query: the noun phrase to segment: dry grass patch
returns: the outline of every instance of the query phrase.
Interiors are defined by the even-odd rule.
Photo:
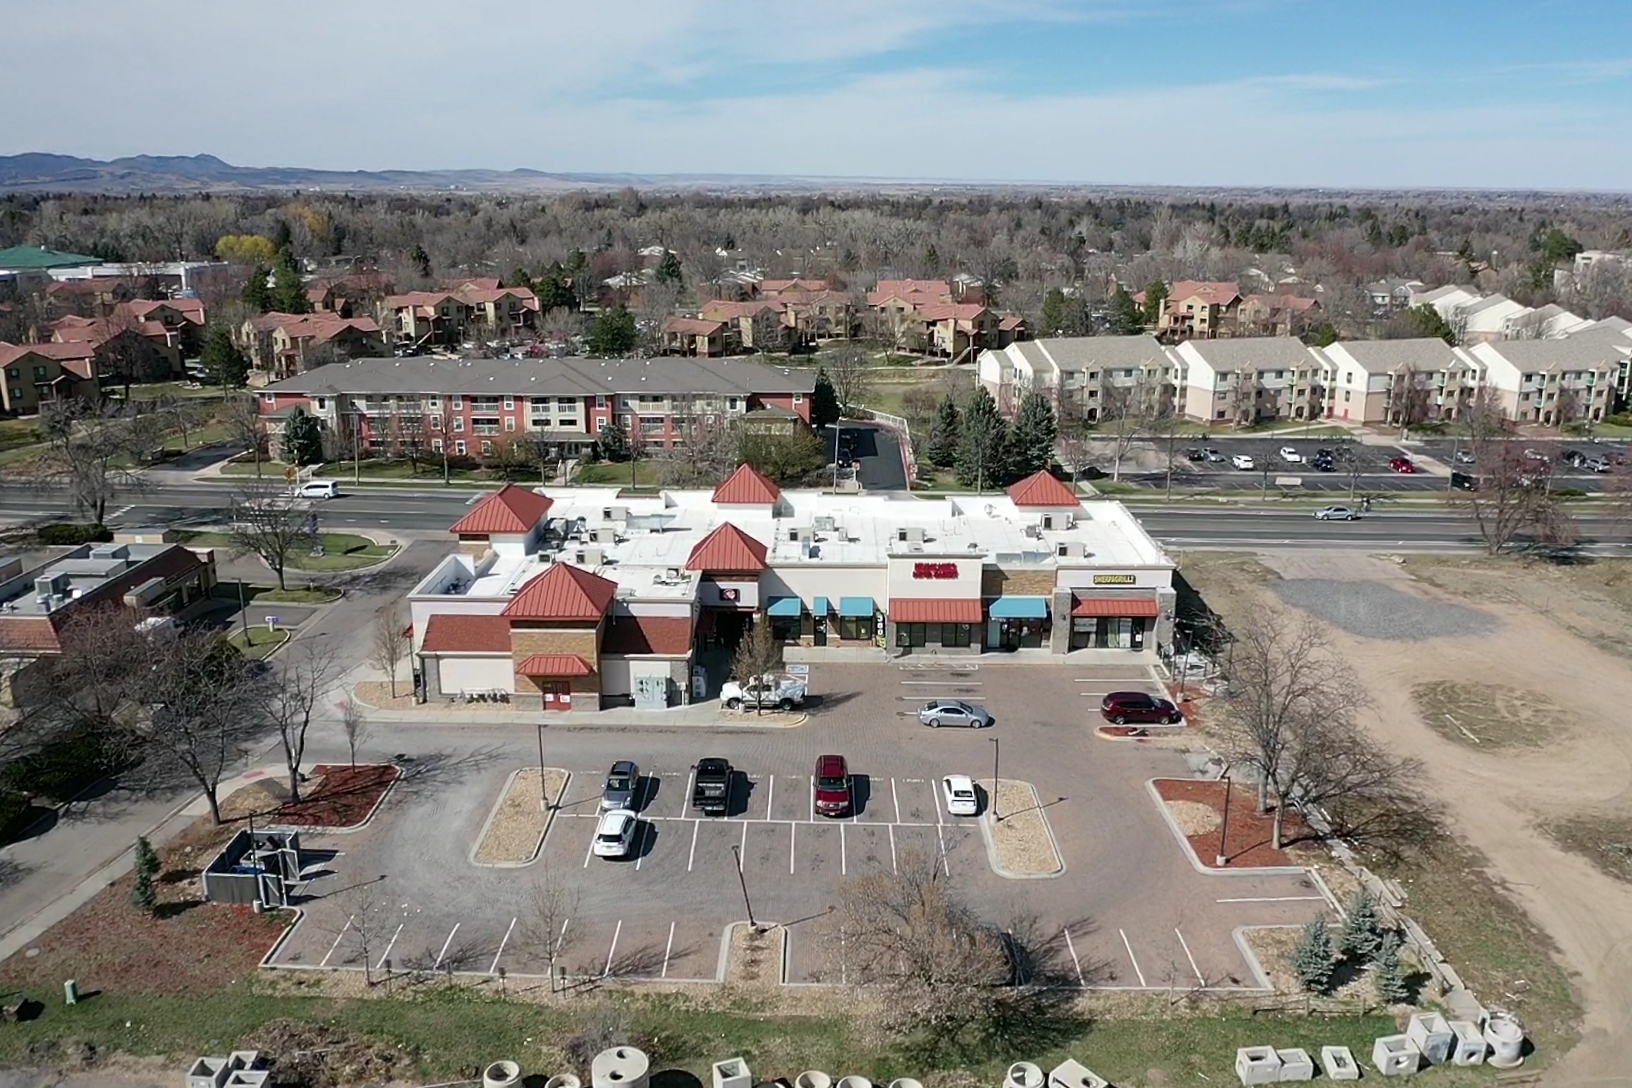
[[[1587,859],[1605,874],[1623,882],[1632,883],[1632,817],[1625,816],[1583,814],[1550,821],[1542,825],[1542,830],[1562,848]]]
[[[354,698],[359,702],[376,709],[389,710],[406,710],[423,709],[428,711],[444,709],[433,701],[422,704],[416,702],[412,684],[399,681],[396,687],[398,694],[392,696],[392,685],[387,681],[370,680],[357,683],[353,689]]]
[[[1240,615],[1258,598],[1261,588],[1280,580],[1280,576],[1262,563],[1254,553],[1192,551],[1175,553],[1180,575],[1178,609],[1181,619],[1194,622],[1206,619],[1209,610],[1223,617],[1227,623]]]
[[[497,803],[475,852],[475,861],[482,865],[505,866],[523,865],[535,860],[564,791],[569,772],[558,768],[545,768],[542,797],[539,768],[529,767],[515,772]]]
[[[1545,617],[1558,626],[1611,653],[1632,658],[1632,560],[1586,557],[1571,563],[1555,563],[1539,557],[1518,555],[1482,556],[1412,555],[1405,557],[1405,568],[1415,577],[1445,591],[1483,603],[1506,603]]]
[[[1064,868],[1046,821],[1046,816],[1034,787],[1029,782],[999,779],[997,793],[986,819],[997,863],[1006,873],[1031,876],[1057,874]]]
[[[739,922],[731,928],[725,976],[726,985],[739,988],[779,988],[782,983],[786,930],[780,926],[756,928]]]
[[[1557,739],[1564,731],[1565,711],[1548,696],[1535,691],[1497,684],[1482,684],[1452,681],[1431,681],[1414,686],[1411,694],[1425,723],[1444,738],[1465,746],[1482,749],[1517,747],[1539,748]]]
[[[1175,800],[1166,803],[1177,824],[1186,837],[1204,834],[1215,831],[1222,825],[1222,817],[1211,805],[1193,801]]]

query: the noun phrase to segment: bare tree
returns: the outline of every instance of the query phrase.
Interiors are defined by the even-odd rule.
[[[1156,369],[1143,368],[1135,376],[1112,380],[1107,371],[1101,382],[1098,414],[1094,433],[1100,445],[1108,445],[1113,480],[1119,480],[1122,461],[1140,437],[1149,433],[1154,423],[1166,414],[1168,401],[1167,383]]]
[[[580,892],[544,862],[538,868],[526,894],[517,925],[515,941],[518,950],[525,959],[546,964],[552,992],[556,985],[557,968],[571,946],[568,929],[571,919],[579,913]]]
[[[386,603],[377,611],[373,626],[370,662],[388,674],[392,699],[397,695],[397,671],[409,648],[408,618],[401,600]]]
[[[48,437],[46,448],[35,462],[35,485],[66,495],[79,513],[90,516],[97,525],[103,524],[110,504],[122,493],[141,490],[144,484],[137,467],[163,437],[157,416],[114,405],[96,407],[80,402],[55,402],[49,412],[42,411],[42,429]]]
[[[772,638],[770,617],[758,614],[750,628],[739,641],[732,663],[732,671],[734,678],[744,685],[757,681],[760,677],[780,671],[783,663],[783,648]],[[756,704],[756,714],[763,712],[764,700],[759,700]]]
[[[347,888],[337,895],[340,916],[334,929],[337,942],[347,934],[351,935],[360,956],[366,985],[373,986],[373,971],[385,968],[383,957],[377,966],[374,961],[373,953],[389,933],[394,933],[398,919],[393,909],[388,903],[381,885],[375,880]]]
[[[872,364],[868,352],[859,344],[845,343],[837,346],[822,356],[822,362],[832,385],[841,409],[852,409],[862,404],[871,386]]]
[[[1489,554],[1497,555],[1527,533],[1538,545],[1566,548],[1577,540],[1574,522],[1562,498],[1554,491],[1551,462],[1525,454],[1506,432],[1506,423],[1494,394],[1487,388],[1479,389],[1462,415],[1469,428],[1477,478],[1472,491],[1466,493],[1461,501],[1474,520]]]
[[[1403,430],[1424,422],[1430,418],[1434,404],[1434,391],[1430,376],[1419,371],[1408,363],[1393,375],[1388,413],[1390,420]]]
[[[286,589],[285,571],[292,556],[312,539],[312,514],[292,501],[287,487],[277,484],[245,485],[234,499],[233,519],[229,532],[229,538],[234,549],[244,554],[255,554],[276,573],[279,589]]]
[[[342,732],[347,744],[351,768],[356,768],[358,747],[368,739],[370,729],[366,715],[361,705],[355,700],[349,697],[342,700],[337,704]]]
[[[331,651],[320,639],[307,639],[299,642],[277,660],[263,688],[262,715],[277,731],[288,775],[289,799],[294,802],[300,801],[300,767],[304,757],[308,733],[322,699],[333,683],[338,673],[338,664]]]

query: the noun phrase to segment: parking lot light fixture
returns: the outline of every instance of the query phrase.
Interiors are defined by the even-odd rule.
[[[993,767],[991,805],[994,823],[1001,821],[998,798],[1000,745],[998,737],[990,737],[990,741],[993,746]]]
[[[1226,849],[1227,828],[1232,788],[1232,780],[1227,772],[1222,778],[1225,788],[1225,794],[1221,826],[1219,847],[1215,859],[1215,865],[1220,868],[1225,867],[1228,863],[1228,857]]]
[[[537,726],[540,785],[540,795],[541,810],[548,811],[551,807],[547,793],[547,785],[545,776],[544,755],[544,731],[547,723],[541,720]]]
[[[751,929],[757,933],[761,931],[759,926],[754,918],[751,902],[746,884],[742,860],[738,844],[732,844],[730,848],[734,856],[748,919]]]

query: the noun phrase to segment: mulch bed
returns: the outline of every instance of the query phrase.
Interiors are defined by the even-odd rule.
[[[341,829],[354,827],[363,823],[400,773],[396,765],[361,765],[355,768],[342,765],[316,765],[311,773],[322,777],[321,783],[298,803],[282,805],[271,818],[277,823],[296,827]]]
[[[206,817],[158,852],[161,864],[155,887],[159,908],[151,915],[133,905],[130,898],[134,877],[127,873],[37,939],[32,957],[23,949],[0,964],[0,991],[23,990],[35,1000],[59,991],[65,979],[75,979],[83,996],[100,992],[162,996],[194,996],[215,993],[250,976],[291,918],[286,912],[255,914],[249,906],[203,903],[199,870],[237,829],[234,825],[212,826]]]
[[[1185,726],[1151,726],[1101,725],[1095,729],[1100,736],[1119,738],[1132,738],[1136,740],[1146,740],[1162,737],[1177,737],[1185,734]]]
[[[1203,866],[1215,868],[1222,833],[1226,831],[1227,869],[1263,866],[1295,866],[1301,863],[1285,849],[1278,850],[1273,847],[1273,813],[1259,815],[1256,811],[1256,788],[1250,784],[1236,783],[1231,790],[1228,827],[1189,836],[1188,841]],[[1220,780],[1159,779],[1154,783],[1158,793],[1165,801],[1187,801],[1208,805],[1223,818],[1226,784]],[[1283,827],[1283,843],[1312,834],[1297,812],[1288,812]]]

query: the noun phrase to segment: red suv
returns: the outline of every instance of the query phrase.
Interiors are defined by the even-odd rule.
[[[1178,724],[1183,722],[1183,715],[1173,703],[1166,699],[1143,692],[1126,691],[1109,693],[1102,702],[1102,715],[1114,724],[1142,723]]]
[[[817,813],[826,816],[841,816],[849,813],[852,806],[852,785],[845,758],[840,755],[819,755],[816,765],[814,806]]]

